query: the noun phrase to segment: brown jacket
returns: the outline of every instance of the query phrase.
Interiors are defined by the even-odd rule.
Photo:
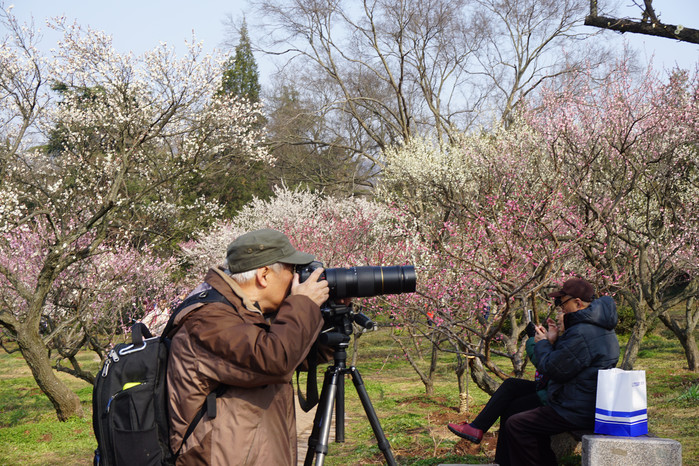
[[[204,404],[206,396],[222,383],[230,387],[216,400],[217,416],[212,420],[205,414],[182,448],[177,465],[297,465],[297,444],[292,379],[295,368],[303,361],[321,329],[323,320],[318,306],[305,296],[289,296],[283,303],[273,321],[269,324],[260,312],[246,300],[238,285],[221,270],[211,269],[204,280],[233,304],[234,308],[222,303],[211,303],[184,317],[182,327],[173,338],[168,366],[168,385],[170,406],[170,445],[177,452],[189,424]]]

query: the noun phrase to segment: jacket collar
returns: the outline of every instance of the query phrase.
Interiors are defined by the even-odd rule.
[[[264,318],[263,313],[249,299],[243,291],[239,284],[229,276],[223,268],[219,267],[210,269],[204,280],[208,283],[230,301],[235,296],[243,305],[248,311],[258,314]]]

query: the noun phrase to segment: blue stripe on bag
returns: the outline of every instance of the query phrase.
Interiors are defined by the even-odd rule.
[[[618,411],[612,411],[596,408],[596,414],[599,414],[607,416],[620,417],[633,417],[642,415],[647,414],[647,409],[644,409],[630,412]]]
[[[634,437],[647,434],[648,430],[647,419],[644,419],[635,423],[616,423],[612,421],[602,421],[598,419],[595,422],[595,426],[594,433],[616,436],[629,436]]]

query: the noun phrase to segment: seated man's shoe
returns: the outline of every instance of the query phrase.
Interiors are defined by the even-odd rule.
[[[468,440],[474,443],[478,444],[481,442],[483,435],[483,431],[472,426],[468,423],[464,423],[458,424],[448,423],[448,429],[455,434],[460,437]]]

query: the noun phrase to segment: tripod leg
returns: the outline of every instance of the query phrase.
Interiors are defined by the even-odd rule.
[[[326,409],[327,389],[330,379],[329,372],[332,368],[328,368],[325,373],[323,384],[313,423],[312,431],[308,439],[307,445],[308,445],[304,462],[304,466],[312,466],[313,459],[315,455],[316,446],[318,442],[320,430],[325,409]]]
[[[341,443],[345,441],[345,394],[344,385],[345,385],[344,370],[337,381],[336,404],[335,423],[335,443]],[[343,370],[344,366],[342,366]]]
[[[324,458],[328,451],[329,437],[330,428],[335,400],[336,399],[338,378],[342,376],[342,369],[331,365],[326,371],[321,394],[314,421],[313,429],[308,441],[308,448],[303,466],[311,466],[313,463],[313,456],[316,455],[316,466],[322,466],[324,462]]]
[[[364,408],[366,414],[378,443],[379,448],[383,453],[388,465],[391,466],[396,466],[397,464],[392,454],[389,443],[382,429],[363,382],[361,375],[356,367],[350,367],[349,371],[358,394]]]

